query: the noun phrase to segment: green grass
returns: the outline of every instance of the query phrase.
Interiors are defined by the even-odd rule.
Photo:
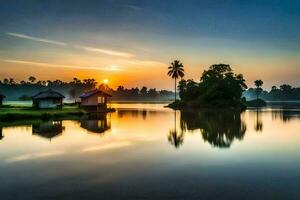
[[[63,109],[38,109],[30,107],[24,106],[19,106],[7,105],[5,106],[0,108],[0,121],[12,121],[16,120],[33,119],[38,119],[45,120],[54,118],[57,119],[72,119],[77,118],[87,113],[84,110],[74,106],[64,106]]]

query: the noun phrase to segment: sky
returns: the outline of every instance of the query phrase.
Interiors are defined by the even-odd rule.
[[[265,88],[285,83],[300,87],[300,0],[294,0],[180,0],[70,0],[2,0],[0,4],[0,79],[11,77],[18,81],[27,79],[31,74],[41,80],[59,79],[68,81],[75,77],[83,79],[88,78],[95,78],[99,83],[108,78],[110,87],[121,85],[128,87],[155,87],[159,89],[173,89],[174,82],[167,75],[167,68],[174,59],[178,59],[182,61],[185,67],[185,78],[199,81],[202,72],[212,64],[223,63],[230,64],[235,72],[243,74],[249,87],[253,86],[253,81],[257,79],[263,79]]]

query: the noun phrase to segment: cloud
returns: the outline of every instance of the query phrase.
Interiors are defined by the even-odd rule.
[[[38,62],[22,60],[16,60],[4,59],[0,59],[2,61],[6,62],[19,64],[34,65],[42,67],[62,68],[80,69],[88,70],[92,70],[109,71],[119,71],[120,69],[115,66],[102,67],[86,66],[80,66],[68,65],[56,64],[48,63]]]
[[[141,7],[134,5],[125,5],[125,7],[130,8],[130,9],[138,11],[138,10],[142,10],[142,7]]]
[[[87,46],[75,45],[73,47],[83,50],[87,51],[92,52],[100,53],[112,56],[117,56],[126,58],[130,58],[135,57],[135,55],[125,52],[117,51],[108,49],[91,47]],[[6,32],[7,35],[19,38],[40,42],[57,45],[64,46],[68,45],[67,44],[63,42],[51,40],[46,39],[42,38],[35,37],[23,34],[10,32]]]
[[[142,66],[167,66],[166,64],[161,62],[148,60],[126,60],[122,61],[124,62],[131,65]]]
[[[99,48],[90,47],[86,46],[74,46],[76,47],[84,50],[87,51],[100,53],[108,55],[124,57],[129,58],[136,56],[134,55],[129,53],[117,51],[105,49]]]
[[[67,43],[57,41],[51,40],[35,37],[30,36],[28,35],[16,33],[8,32],[6,34],[10,36],[13,36],[14,37],[26,39],[39,42],[47,43],[56,45],[65,46],[66,44]]]

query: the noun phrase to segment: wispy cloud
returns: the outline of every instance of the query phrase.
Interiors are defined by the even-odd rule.
[[[140,66],[167,66],[167,64],[157,61],[147,60],[124,60],[123,62],[127,63],[131,65]]]
[[[137,10],[135,11],[139,10],[142,10],[142,7],[141,7],[134,5],[126,5],[124,6],[133,10]]]
[[[80,66],[70,65],[54,64],[50,63],[38,62],[22,60],[16,60],[4,59],[0,59],[2,61],[12,63],[20,64],[33,65],[41,67],[45,67],[60,68],[68,68],[75,69],[92,70],[109,71],[119,71],[120,69],[115,66],[102,67],[86,66]]]
[[[66,43],[58,41],[50,40],[42,38],[30,36],[28,35],[17,33],[7,32],[6,34],[10,36],[11,36],[24,39],[31,40],[39,42],[47,43],[57,45],[65,46],[66,44]]]
[[[124,57],[129,58],[136,56],[134,55],[129,53],[118,51],[111,50],[99,48],[90,47],[86,46],[74,46],[76,47],[84,50],[87,51],[100,53],[108,55]]]
[[[100,53],[112,56],[116,56],[120,57],[129,58],[135,57],[136,56],[130,53],[119,51],[103,48],[99,48],[86,46],[76,45],[71,46],[85,51]],[[38,42],[46,43],[63,46],[64,46],[68,45],[64,42],[52,40],[27,35],[19,33],[7,32],[6,33],[7,35],[18,38],[35,41]]]

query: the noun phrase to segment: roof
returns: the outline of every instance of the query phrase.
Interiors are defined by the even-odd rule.
[[[93,90],[92,90],[82,94],[78,97],[83,98],[87,98],[95,94],[99,93],[103,95],[105,95],[109,97],[111,97],[113,96],[101,90],[97,89]]]
[[[65,98],[65,96],[64,96],[58,92],[55,91],[51,89],[48,89],[50,90],[40,92],[37,94],[31,97],[34,99],[39,99],[54,98]]]

